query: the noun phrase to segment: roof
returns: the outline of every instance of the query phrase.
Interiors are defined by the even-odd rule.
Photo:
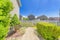
[[[20,0],[16,0],[18,4],[19,8],[21,5],[21,1]]]

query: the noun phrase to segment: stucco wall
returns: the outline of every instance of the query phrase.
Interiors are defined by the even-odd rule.
[[[16,0],[11,0],[11,2],[12,2],[14,7],[13,11],[10,12],[13,17],[14,13],[15,15],[16,13],[19,19],[19,8],[18,4]]]

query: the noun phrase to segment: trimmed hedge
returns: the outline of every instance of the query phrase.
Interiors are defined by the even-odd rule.
[[[58,40],[58,36],[60,35],[60,27],[59,27],[54,24],[46,22],[39,22],[41,23],[37,23],[37,32],[46,40]]]

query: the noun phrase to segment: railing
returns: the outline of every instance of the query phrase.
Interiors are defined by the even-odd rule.
[[[46,22],[53,23],[57,25],[58,25],[58,22],[60,21],[52,20],[19,20],[24,23],[29,22],[36,24],[36,23],[41,22]]]

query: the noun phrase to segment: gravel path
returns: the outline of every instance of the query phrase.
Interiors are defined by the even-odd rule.
[[[25,34],[22,36],[21,40],[39,40],[39,39],[35,33],[35,32],[34,28],[30,27],[29,26],[26,30]]]
[[[19,36],[21,35],[17,32],[10,37],[9,37],[5,40],[39,40],[38,36],[35,34],[35,29],[31,27],[28,27],[28,29],[27,27],[23,36]]]

